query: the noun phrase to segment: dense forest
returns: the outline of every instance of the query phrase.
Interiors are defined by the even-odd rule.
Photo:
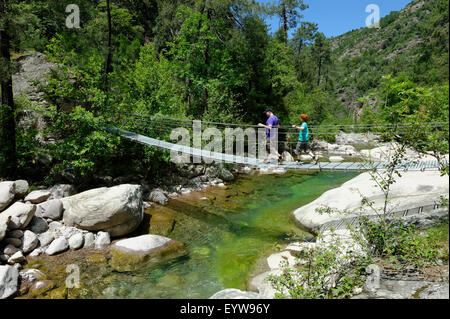
[[[145,167],[149,175],[161,175],[160,166],[168,160],[165,153],[128,143],[92,127],[110,119],[126,127],[135,125],[127,114],[136,113],[184,118],[256,124],[263,119],[262,110],[272,107],[285,125],[297,123],[299,113],[309,113],[312,124],[327,124],[384,121],[401,121],[422,111],[422,120],[448,121],[448,2],[441,0],[416,0],[400,12],[393,12],[381,20],[381,29],[364,28],[330,39],[320,32],[316,24],[304,20],[302,12],[308,9],[308,0],[275,0],[266,5],[250,0],[79,0],[80,27],[68,28],[66,8],[73,0],[1,0],[0,4],[1,84],[2,91],[0,176],[33,174],[49,183],[59,179],[90,178],[96,174],[122,174],[122,170]],[[45,132],[21,128],[17,123],[21,111],[36,108],[24,97],[11,97],[11,76],[15,71],[15,59],[34,52],[42,52],[60,68],[48,76],[48,85],[41,88],[49,104]],[[269,16],[280,16],[281,28],[272,35],[264,19]],[[36,142],[36,134],[45,134],[47,142]],[[61,113],[72,113],[70,119]]]

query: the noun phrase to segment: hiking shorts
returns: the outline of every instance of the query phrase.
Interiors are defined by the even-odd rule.
[[[298,155],[300,155],[302,152],[309,153],[311,150],[309,143],[310,142],[303,142],[299,141],[297,144],[295,152]]]

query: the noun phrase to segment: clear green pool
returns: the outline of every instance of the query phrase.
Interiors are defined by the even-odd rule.
[[[208,298],[217,291],[227,288],[246,289],[250,277],[264,271],[264,257],[291,241],[313,237],[295,226],[291,213],[297,208],[309,203],[325,192],[340,185],[354,177],[354,173],[324,173],[309,175],[298,173],[289,173],[282,176],[243,176],[225,189],[212,188],[200,193],[195,193],[171,200],[167,207],[155,206],[146,212],[151,223],[150,215],[158,215],[172,221],[172,227],[165,228],[162,234],[185,243],[189,252],[188,256],[174,260],[158,268],[142,269],[137,272],[124,274],[115,272],[106,264],[85,264],[81,274],[82,287],[69,296],[76,298],[178,298],[183,299]],[[144,225],[137,233],[155,232]]]

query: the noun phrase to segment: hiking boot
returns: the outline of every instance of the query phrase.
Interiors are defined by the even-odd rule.
[[[313,161],[314,165],[317,165],[319,161],[319,156],[315,155],[313,158]]]

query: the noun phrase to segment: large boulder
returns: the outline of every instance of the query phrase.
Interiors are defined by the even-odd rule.
[[[122,185],[110,188],[101,188],[92,190],[62,199],[64,210],[63,219],[66,226],[71,226],[90,231],[106,231],[113,237],[117,237],[125,235],[135,230],[141,223],[144,215],[142,187],[138,185]]]
[[[111,246],[111,251],[112,257],[110,261],[111,267],[117,271],[122,272],[129,272],[134,271],[144,266],[155,265],[169,258],[175,258],[186,254],[186,249],[183,243],[171,239],[166,237],[155,235],[146,235],[118,241]]]
[[[17,269],[14,267],[6,265],[7,266],[0,266],[0,299],[4,299],[8,298],[12,296],[17,292],[18,288],[19,273]]]
[[[13,182],[0,182],[0,212],[2,212],[13,200],[15,196],[15,183]]]
[[[20,202],[16,202],[5,211],[0,214],[0,224],[1,220],[5,220],[9,218],[10,220],[8,224],[10,230],[21,229],[26,228],[32,219],[36,210],[36,206],[31,204],[25,204]]]
[[[302,226],[312,229],[317,228],[326,223],[344,218],[356,216],[373,214],[373,211],[362,207],[362,197],[365,197],[374,203],[374,207],[381,209],[384,205],[384,195],[380,189],[376,185],[369,173],[364,173],[346,183],[340,187],[327,192],[313,202],[296,210],[294,213],[295,221]],[[441,196],[448,197],[449,191],[449,181],[448,177],[444,177],[437,171],[429,171],[425,172],[403,172],[401,178],[397,178],[396,183],[392,185],[389,200],[388,210],[400,211],[432,204],[440,201]],[[317,209],[327,207],[331,208],[335,211],[330,214],[318,214]]]

